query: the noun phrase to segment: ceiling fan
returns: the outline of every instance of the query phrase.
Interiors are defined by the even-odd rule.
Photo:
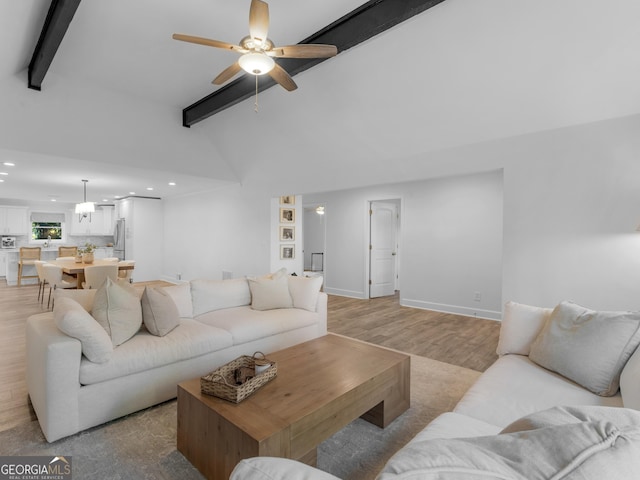
[[[288,91],[293,91],[298,87],[289,74],[272,59],[275,58],[327,58],[337,55],[337,49],[335,45],[315,44],[301,44],[277,47],[273,43],[267,36],[269,27],[269,13],[268,4],[261,0],[252,0],[249,15],[249,35],[241,39],[238,45],[196,36],[180,34],[173,34],[172,39],[234,51],[242,55],[236,62],[221,72],[211,83],[220,85],[226,82],[243,70],[252,75],[259,75],[268,74],[279,84]]]

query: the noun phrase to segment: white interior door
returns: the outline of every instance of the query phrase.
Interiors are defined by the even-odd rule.
[[[397,244],[396,240],[397,224],[397,206],[391,203],[377,202],[371,202],[370,215],[370,298],[392,295],[395,293]]]

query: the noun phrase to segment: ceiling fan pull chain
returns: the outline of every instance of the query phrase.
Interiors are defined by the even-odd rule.
[[[256,90],[255,101],[255,112],[258,113],[259,106],[258,103],[258,75],[255,75]]]

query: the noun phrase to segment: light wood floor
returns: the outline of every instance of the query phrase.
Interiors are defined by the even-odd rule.
[[[485,369],[494,361],[500,323],[495,322],[398,306],[398,296],[367,300],[360,300],[330,295],[328,309],[328,327],[329,331],[433,359],[481,371]],[[25,322],[30,315],[47,311],[46,304],[42,307],[37,299],[38,286],[7,287],[5,280],[0,280],[0,432],[36,419],[28,398],[25,376]]]

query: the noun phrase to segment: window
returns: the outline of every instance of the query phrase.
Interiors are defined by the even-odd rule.
[[[53,240],[63,240],[63,228],[65,219],[65,215],[61,213],[31,212],[31,236],[32,240],[46,240],[50,237]]]
[[[59,222],[32,222],[32,240],[47,240],[49,236],[53,240],[58,240],[62,239],[62,224]]]

